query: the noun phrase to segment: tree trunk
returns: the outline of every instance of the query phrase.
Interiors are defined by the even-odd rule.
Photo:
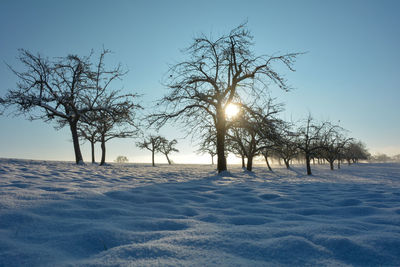
[[[81,152],[79,143],[79,139],[77,129],[77,121],[71,121],[69,123],[72,136],[73,143],[75,156],[76,164],[84,164],[83,159]]]
[[[242,164],[242,168],[245,168],[245,156],[243,155],[241,156]]]
[[[341,160],[339,158],[338,162],[337,166],[338,164],[338,169],[342,168],[341,167]]]
[[[307,175],[312,175],[310,163],[310,156],[307,152],[305,156],[307,171]]]
[[[211,155],[211,162],[213,166],[214,164],[214,155],[213,154],[209,154]]]
[[[266,155],[264,155],[265,160],[268,168],[270,172],[271,170],[272,172],[272,169],[270,165],[268,160],[268,156]]]
[[[217,167],[218,173],[222,172],[227,170],[226,160],[225,153],[225,139],[226,129],[225,120],[223,112],[225,112],[222,110],[218,112],[221,114],[217,114],[217,119],[218,121],[216,126],[217,136],[217,145],[216,143],[217,149]]]
[[[248,171],[252,171],[253,157],[254,156],[250,155],[247,157],[247,169]]]
[[[290,167],[289,164],[289,160],[284,159],[284,162],[287,169],[291,168]]]
[[[106,148],[105,143],[105,138],[103,135],[101,138],[101,149],[102,153],[101,158],[100,166],[103,166],[105,163]]]
[[[91,153],[92,163],[95,163],[95,149],[94,144],[95,144],[92,140],[91,142]]]
[[[330,166],[330,170],[334,170],[334,161],[329,160],[331,161],[329,161]]]
[[[171,162],[168,156],[168,154],[165,154],[166,157],[169,165],[171,165]]]
[[[152,151],[152,165],[154,168],[155,164],[154,156],[155,152],[154,154],[154,148]]]

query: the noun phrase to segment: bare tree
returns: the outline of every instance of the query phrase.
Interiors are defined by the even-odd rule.
[[[172,152],[179,152],[179,150],[175,148],[176,143],[177,145],[177,141],[178,140],[174,139],[170,141],[163,137],[161,137],[161,142],[159,150],[161,153],[165,155],[169,165],[171,165],[171,161],[168,155]]]
[[[95,143],[97,143],[99,139],[98,133],[97,129],[89,124],[80,123],[78,126],[78,134],[81,139],[82,140],[86,140],[90,142],[91,148],[91,159],[92,163],[95,163]]]
[[[98,133],[101,146],[102,153],[100,165],[101,166],[105,164],[106,148],[106,142],[115,138],[126,138],[135,136],[138,133],[139,129],[135,121],[135,111],[141,108],[141,106],[134,103],[134,100],[137,96],[133,94],[125,95],[118,95],[118,91],[114,91],[101,99],[102,102],[106,104],[109,108],[106,110],[96,112],[96,117],[92,124],[96,129]]]
[[[206,129],[203,133],[202,137],[200,138],[201,142],[199,144],[199,148],[196,153],[202,153],[200,154],[206,153],[210,155],[211,157],[211,164],[214,165],[214,156],[216,156],[217,155],[216,150],[216,135],[214,129],[212,126],[213,125],[209,125],[205,127]]]
[[[303,152],[305,158],[307,171],[307,175],[312,175],[310,161],[316,154],[320,150],[324,148],[324,139],[326,136],[326,129],[332,125],[328,122],[317,123],[309,113],[307,118],[303,124],[298,128],[297,133],[298,139],[297,146],[300,151]]]
[[[129,162],[128,158],[125,156],[118,156],[114,162],[119,163],[125,163]]]
[[[162,138],[161,136],[157,136],[151,135],[149,136],[140,142],[137,142],[137,147],[141,149],[146,149],[152,152],[152,164],[153,168],[155,166],[155,162],[154,157],[155,153],[159,151],[162,143]]]
[[[352,163],[356,163],[360,160],[365,160],[369,158],[371,156],[366,147],[363,143],[359,141],[353,140],[346,145],[344,151],[344,157],[347,161],[349,166]]]
[[[12,105],[17,107],[20,114],[28,114],[31,120],[39,119],[47,122],[56,121],[56,128],[61,128],[68,125],[71,131],[75,155],[75,159],[77,164],[83,163],[79,142],[77,124],[88,112],[105,110],[109,107],[102,106],[98,101],[98,97],[102,95],[113,80],[118,78],[125,74],[121,70],[120,66],[110,70],[105,70],[104,65],[104,57],[109,51],[105,50],[101,53],[97,64],[93,65],[91,61],[92,54],[86,57],[82,57],[75,55],[69,55],[65,57],[57,58],[52,61],[39,55],[35,55],[25,50],[19,50],[19,60],[25,68],[25,71],[17,71],[11,67],[10,68],[17,77],[18,81],[16,89],[9,90],[7,94],[1,101],[3,105]]]
[[[352,138],[347,138],[341,133],[344,129],[338,126],[332,126],[329,132],[326,133],[325,142],[324,147],[321,149],[320,154],[330,165],[330,169],[334,171],[334,163],[337,159],[338,163],[338,169],[340,169],[340,161],[342,157],[346,144],[352,141]]]
[[[167,76],[166,84],[171,91],[158,103],[166,109],[149,116],[150,124],[160,127],[170,120],[180,120],[190,132],[201,131],[203,125],[211,124],[215,127],[216,136],[218,163],[218,173],[227,170],[225,151],[225,139],[228,126],[225,113],[226,108],[234,101],[244,103],[246,99],[257,97],[265,91],[268,82],[271,81],[284,90],[289,90],[286,80],[274,70],[272,65],[276,62],[280,62],[293,71],[293,64],[299,53],[293,53],[271,56],[255,56],[252,51],[252,37],[244,23],[229,33],[214,40],[203,35],[195,39],[192,45],[186,51],[188,59],[171,67]],[[253,86],[256,82],[261,86]]]
[[[286,167],[288,170],[290,167],[290,161],[295,158],[299,153],[297,141],[297,136],[291,131],[290,130],[290,125],[286,124],[285,125],[285,129],[282,129],[281,132],[275,142],[275,144],[273,147],[274,154],[278,157],[283,160]]]
[[[276,105],[272,103],[273,99],[269,99],[262,107],[252,106],[254,107],[249,107],[242,105],[243,112],[242,110],[240,118],[235,119],[227,134],[229,141],[234,144],[243,152],[247,159],[247,165],[246,167],[248,171],[252,171],[254,157],[260,154],[264,150],[270,147],[276,137],[277,131],[276,132],[277,125],[281,121],[274,116],[282,110],[280,104]]]

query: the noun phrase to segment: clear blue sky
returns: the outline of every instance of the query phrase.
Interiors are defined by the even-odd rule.
[[[18,68],[17,49],[22,48],[51,57],[64,56],[72,53],[86,56],[91,50],[100,51],[103,46],[115,52],[110,58],[110,64],[120,62],[130,71],[123,81],[124,88],[144,95],[141,101],[149,107],[166,92],[159,82],[170,64],[179,61],[182,57],[180,50],[188,46],[194,36],[202,33],[218,36],[247,20],[249,28],[254,36],[256,54],[271,54],[277,52],[308,51],[297,60],[295,73],[283,72],[295,90],[286,94],[272,88],[271,94],[286,104],[285,118],[295,120],[306,116],[309,111],[318,119],[328,119],[341,125],[350,131],[350,135],[365,142],[371,151],[392,154],[400,154],[400,90],[399,86],[400,68],[400,1],[350,1],[176,1],[21,1],[1,0],[0,8],[0,95],[4,95],[8,89],[15,87],[16,79],[3,62]],[[31,122],[21,117],[11,117],[1,116],[0,121],[0,157],[69,160],[74,160],[70,134],[67,128],[57,132],[51,125],[39,121]],[[119,155],[127,155],[131,161],[150,161],[148,152],[135,149],[134,140],[109,141],[107,161],[111,161]],[[181,153],[172,157],[177,162],[196,161],[190,139],[180,141],[179,148]],[[185,134],[168,127],[161,132],[168,138],[182,138]],[[83,150],[85,160],[89,161],[89,146],[85,143]]]

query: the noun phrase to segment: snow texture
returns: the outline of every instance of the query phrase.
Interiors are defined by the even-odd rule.
[[[311,266],[400,266],[400,164],[364,164],[345,166],[340,170],[330,171],[327,166],[314,166],[314,176],[306,176],[304,168],[299,166],[289,170],[278,168],[273,172],[269,172],[266,167],[257,166],[253,174],[234,166],[222,175],[217,175],[213,167],[209,165],[162,165],[155,167],[137,164],[116,164],[103,167],[91,164],[80,166],[71,163],[0,159],[0,266]]]

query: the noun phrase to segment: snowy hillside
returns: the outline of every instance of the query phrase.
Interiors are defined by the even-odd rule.
[[[146,165],[117,165],[101,167],[95,165],[77,166],[71,163],[0,159],[0,266],[223,266],[302,266],[307,265],[330,266],[400,266],[400,164],[365,164],[346,166],[341,170],[330,171],[327,166],[314,166],[314,176],[305,176],[303,166],[288,170],[278,167],[273,174],[264,167],[256,167],[254,173],[244,172],[240,167],[232,167],[230,173],[218,177],[212,166],[180,165],[151,167]]]

